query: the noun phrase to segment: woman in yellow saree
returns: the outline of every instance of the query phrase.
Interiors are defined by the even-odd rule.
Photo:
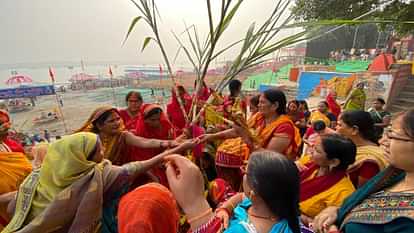
[[[188,143],[144,161],[127,163],[121,167],[112,165],[108,160],[104,159],[104,149],[100,140],[96,134],[83,132],[67,136],[50,145],[41,168],[32,172],[22,184],[17,195],[14,216],[2,233],[18,232],[22,233],[67,232],[114,232],[110,229],[116,229],[116,222],[107,222],[116,218],[105,218],[105,211],[113,211],[113,202],[119,200],[118,194],[125,188],[134,177],[160,163],[166,155],[177,152],[181,149],[192,146]]]
[[[331,128],[335,128],[336,126],[337,119],[335,116],[335,115],[330,112],[329,111],[329,106],[327,102],[325,101],[320,101],[318,105],[318,109],[314,111],[312,111],[309,121],[310,124],[312,124],[317,121],[323,121],[327,127]]]
[[[388,163],[383,155],[383,152],[377,143],[374,128],[374,123],[369,113],[362,111],[346,111],[341,114],[338,122],[337,131],[338,133],[351,139],[357,146],[357,154],[355,163],[348,168],[348,173],[355,187],[360,187],[382,170],[388,165]]]
[[[364,91],[364,88],[365,86],[363,82],[359,82],[356,87],[350,94],[347,98],[347,99],[344,106],[344,110],[363,110],[365,109],[366,95]]]
[[[328,134],[318,138],[311,154],[311,161],[302,163],[301,159],[296,162],[300,171],[301,182],[300,199],[300,209],[302,213],[302,221],[307,224],[311,222],[313,218],[328,206],[340,206],[347,197],[355,191],[355,189],[349,177],[346,172],[348,167],[355,161],[356,153],[356,146],[351,140],[336,134]]]

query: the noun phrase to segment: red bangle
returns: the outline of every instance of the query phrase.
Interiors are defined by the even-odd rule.
[[[220,232],[220,229],[222,229],[223,225],[220,218],[215,217],[213,218],[205,224],[201,226],[196,229],[192,230],[191,233],[215,233]]]

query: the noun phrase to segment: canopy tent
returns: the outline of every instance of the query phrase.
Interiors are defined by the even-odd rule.
[[[31,77],[26,75],[14,75],[5,81],[6,84],[8,85],[12,85],[16,84],[20,85],[26,83],[32,83],[33,81]]]
[[[375,58],[369,66],[368,70],[374,72],[385,72],[389,70],[392,63],[393,65],[395,62],[394,56],[391,54],[380,54]]]

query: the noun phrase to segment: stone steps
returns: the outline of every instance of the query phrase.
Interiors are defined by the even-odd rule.
[[[408,83],[407,83],[399,94],[397,98],[394,100],[389,109],[390,112],[394,113],[404,111],[406,110],[414,107],[414,79],[409,79]]]

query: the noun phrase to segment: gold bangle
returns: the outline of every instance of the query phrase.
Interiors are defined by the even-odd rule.
[[[210,208],[207,209],[207,210],[200,214],[187,220],[190,225],[191,223],[200,219],[206,216],[211,213],[212,213],[212,209]]]

